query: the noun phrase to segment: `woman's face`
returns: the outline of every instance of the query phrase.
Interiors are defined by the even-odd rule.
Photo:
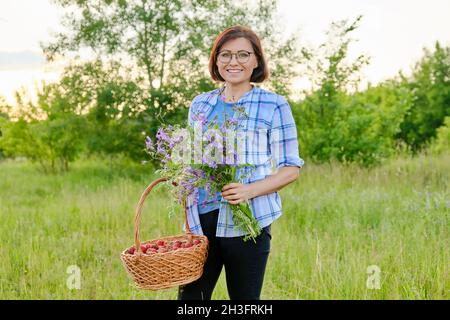
[[[250,41],[245,38],[235,38],[237,39],[230,40],[223,44],[219,51],[216,63],[219,72],[223,79],[227,82],[235,85],[243,83],[249,83],[253,71],[258,65],[257,59]],[[230,56],[230,52],[232,53],[230,62],[225,62],[221,61],[220,54],[227,51],[225,58]],[[245,55],[242,51],[246,51],[251,53],[246,62]],[[242,52],[239,59],[236,54],[240,51]]]

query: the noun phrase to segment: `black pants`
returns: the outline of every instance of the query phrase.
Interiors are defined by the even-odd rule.
[[[223,268],[221,267],[225,266],[227,288],[229,296],[231,300],[259,300],[262,288],[266,266],[270,250],[271,235],[270,230],[270,225],[264,228],[261,233],[256,239],[256,243],[251,239],[245,242],[243,241],[243,237],[234,237],[230,238],[222,237],[216,237],[216,231],[219,209],[200,215],[200,221],[204,234],[209,239],[209,249],[202,276],[197,280],[191,283],[179,287],[178,296],[178,300],[210,300],[215,286]]]

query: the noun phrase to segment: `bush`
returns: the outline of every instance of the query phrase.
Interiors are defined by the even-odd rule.
[[[450,151],[450,117],[446,117],[444,121],[444,125],[438,128],[437,131],[437,135],[434,139],[433,137],[431,144],[430,142],[430,151],[434,154],[439,154]]]
[[[81,142],[83,133],[85,132],[84,128],[83,118],[72,115],[67,115],[64,117],[39,121],[32,121],[28,122],[23,119],[17,121],[3,122],[2,129],[3,135],[0,140],[0,147],[6,155],[12,157],[23,156],[40,165],[41,169],[45,172],[50,172],[67,171],[69,168],[69,163],[75,160],[82,148]]]

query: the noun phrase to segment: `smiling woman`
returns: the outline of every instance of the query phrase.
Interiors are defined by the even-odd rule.
[[[217,38],[212,49],[209,65],[209,68],[212,79],[217,81],[226,82],[227,85],[225,95],[230,97],[230,90],[233,89],[234,97],[236,100],[245,92],[251,89],[250,82],[262,82],[268,78],[269,74],[268,68],[263,54],[260,41],[256,34],[247,33],[244,38],[241,34],[238,38],[236,33],[231,32],[223,33],[222,36]]]
[[[223,266],[225,267],[228,292],[231,300],[259,300],[262,289],[266,265],[270,251],[271,235],[271,224],[281,216],[281,200],[277,191],[297,179],[299,170],[305,163],[299,156],[296,126],[290,107],[285,98],[275,93],[258,87],[250,82],[261,83],[268,78],[269,73],[260,40],[251,29],[241,26],[233,26],[223,31],[215,40],[210,57],[209,68],[212,79],[226,84],[222,87],[197,96],[192,103],[189,112],[189,124],[193,125],[195,119],[202,114],[210,121],[211,116],[221,112],[225,114],[235,105],[242,107],[248,116],[243,122],[245,131],[260,128],[267,134],[267,143],[259,143],[255,145],[245,143],[240,147],[245,159],[243,163],[254,165],[256,168],[249,178],[244,179],[241,183],[230,183],[224,186],[222,190],[207,201],[190,197],[187,203],[188,221],[191,232],[207,235],[210,245],[207,258],[201,278],[179,288],[179,299],[210,299]],[[262,231],[254,241],[245,242],[246,231],[240,230],[238,221],[232,214],[230,207],[236,205],[240,206],[250,202],[251,213]],[[272,175],[272,162],[276,165],[277,171]],[[201,208],[202,201],[209,204],[206,208]],[[206,197],[203,192],[199,192],[200,197]]]

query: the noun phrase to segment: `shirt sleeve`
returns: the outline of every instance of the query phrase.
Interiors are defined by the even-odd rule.
[[[275,163],[277,169],[284,166],[296,166],[301,168],[304,164],[304,160],[299,157],[299,149],[296,125],[292,113],[291,108],[285,98],[281,97],[277,106],[275,109],[271,124],[269,138],[271,154],[272,158]]]
[[[188,126],[193,127],[193,122],[194,124],[193,117],[193,107],[195,99],[195,97],[192,101],[188,111]]]
[[[195,112],[194,110],[196,106],[196,103],[200,95],[199,95],[195,97],[194,98],[191,103],[189,108],[188,115],[188,126],[193,127],[195,122]]]

